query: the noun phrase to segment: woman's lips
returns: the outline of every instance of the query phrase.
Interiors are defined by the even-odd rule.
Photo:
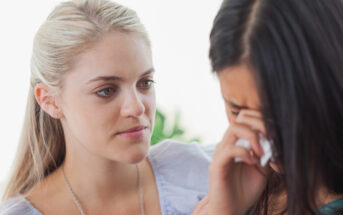
[[[132,139],[137,139],[143,137],[146,129],[148,127],[142,126],[137,126],[135,127],[134,127],[130,129],[120,132],[117,133],[117,135],[127,138]]]

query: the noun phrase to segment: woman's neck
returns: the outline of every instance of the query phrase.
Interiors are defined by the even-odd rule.
[[[76,192],[79,198],[85,201],[89,198],[103,200],[103,201],[117,199],[137,192],[137,171],[136,164],[127,164],[109,160],[109,159],[100,158],[96,155],[80,156],[72,156],[67,153],[65,161],[63,165],[66,179],[68,180],[74,192]]]
[[[127,214],[136,214],[139,210],[140,201],[139,198],[139,188],[137,182],[137,170],[135,165],[114,164],[111,168],[107,166],[103,167],[99,167],[93,164],[89,165],[86,163],[80,168],[74,163],[69,163],[67,159],[64,164],[65,175],[72,189],[83,208],[90,214],[95,214],[108,211],[121,211],[125,214],[123,211],[127,211]],[[65,182],[63,175],[62,166],[48,176],[40,183],[35,185],[31,190],[23,195],[41,212],[49,214],[55,211],[63,211],[62,214],[77,214],[75,201],[73,199],[73,195]],[[143,177],[148,162],[145,159],[141,164]]]

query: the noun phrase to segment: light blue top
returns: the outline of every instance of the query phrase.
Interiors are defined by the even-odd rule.
[[[187,144],[176,142],[173,140],[166,140],[150,148],[148,157],[154,172],[160,199],[161,210],[163,215],[187,215],[191,214],[195,206],[208,192],[208,180],[209,182],[208,168],[215,146],[213,145],[207,146],[203,146],[197,143],[187,143]],[[28,200],[20,196],[18,197],[0,204],[0,215],[43,215],[37,209],[33,207]]]
[[[341,198],[328,203],[325,205],[319,208],[316,214],[325,215],[342,215],[343,213],[343,198]]]

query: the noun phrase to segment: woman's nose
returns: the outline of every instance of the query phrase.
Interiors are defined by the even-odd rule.
[[[123,104],[121,108],[121,115],[125,117],[138,117],[142,115],[145,111],[145,107],[143,103],[142,99],[138,92],[137,92],[134,90],[133,90],[126,94],[125,96],[124,94],[124,99]]]

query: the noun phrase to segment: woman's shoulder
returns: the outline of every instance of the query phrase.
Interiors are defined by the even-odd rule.
[[[34,208],[24,197],[18,197],[11,199],[4,202],[0,204],[0,215],[17,215],[21,214],[30,215],[41,215],[41,213]]]
[[[179,175],[188,175],[189,177],[201,174],[206,174],[208,170],[208,166],[211,161],[215,148],[215,145],[204,146],[196,142],[184,143],[173,140],[167,139],[153,146],[150,150],[148,157],[153,168],[155,172],[165,174],[167,177],[170,173],[175,177]]]
[[[320,214],[329,215],[342,215],[343,213],[343,198],[339,198],[339,199],[332,201],[322,206],[318,209],[318,212],[320,212]]]
[[[208,162],[210,162],[215,149],[215,144],[203,146],[197,142],[183,143],[175,140],[167,139],[151,147],[149,154],[149,157],[153,157],[160,160],[164,160],[168,161],[177,157],[179,159],[183,159],[191,161],[195,159],[196,160],[205,160]]]
[[[204,146],[195,142],[187,143],[183,143],[172,140],[166,140],[152,147],[149,153],[148,157],[154,172],[160,196],[160,203],[162,208],[163,214],[191,214],[194,207],[208,192],[208,184],[209,180],[208,169],[213,154],[215,149],[215,145]]]

